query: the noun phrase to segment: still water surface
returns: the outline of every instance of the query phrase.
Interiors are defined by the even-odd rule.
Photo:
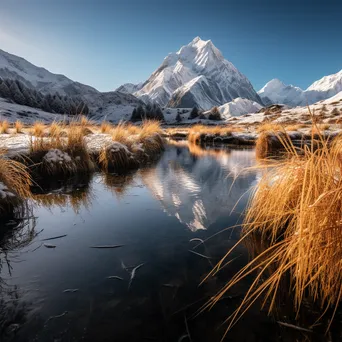
[[[238,286],[209,312],[196,315],[197,310],[229,280],[248,260],[248,252],[241,246],[231,255],[238,258],[223,271],[199,287],[200,282],[215,264],[239,238],[239,228],[226,230],[194,249],[198,241],[189,241],[195,238],[205,239],[226,228],[242,222],[242,216],[251,187],[256,183],[258,176],[256,171],[242,172],[256,163],[254,150],[202,150],[181,145],[168,147],[157,163],[127,176],[95,174],[87,179],[70,179],[67,185],[52,180],[33,203],[33,207],[24,221],[2,223],[7,232],[1,239],[1,280],[0,325],[1,341],[220,341],[225,329],[221,324],[240,302],[248,286],[248,280]],[[227,336],[227,341],[290,341],[281,328],[257,308],[249,312]],[[118,248],[108,249],[89,248],[102,245],[124,245]],[[62,235],[66,237],[47,241],[42,240]],[[191,250],[209,257],[205,258],[191,252]],[[139,264],[132,277],[132,271]]]

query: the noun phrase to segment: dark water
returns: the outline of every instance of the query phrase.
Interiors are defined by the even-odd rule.
[[[169,146],[157,164],[125,176],[96,174],[88,178],[71,179],[65,184],[52,179],[47,181],[49,189],[37,190],[48,194],[39,195],[27,212],[25,220],[2,223],[2,231],[6,231],[1,238],[1,264],[0,341],[220,341],[225,330],[223,322],[239,304],[249,285],[249,278],[226,295],[212,310],[196,315],[199,308],[225,284],[248,260],[247,251],[241,246],[230,256],[237,259],[216,276],[199,286],[212,267],[239,238],[239,228],[227,230],[193,250],[211,258],[206,259],[189,251],[199,242],[189,240],[196,238],[204,239],[241,222],[249,191],[258,177],[256,172],[241,173],[242,169],[255,164],[254,150],[191,151],[185,146]],[[226,341],[305,341],[306,334],[281,327],[256,306],[249,311],[227,335]],[[92,249],[92,245],[124,245],[114,249]],[[130,283],[132,268],[141,264],[134,277]],[[59,239],[48,241],[41,240],[62,235],[68,235]],[[106,279],[111,276],[117,276],[124,279]],[[48,249],[44,243],[57,246]],[[74,292],[62,292],[68,289],[78,289]],[[191,338],[185,336],[189,331]]]

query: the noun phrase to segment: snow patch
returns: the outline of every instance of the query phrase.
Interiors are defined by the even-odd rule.
[[[59,165],[66,164],[71,164],[73,163],[72,159],[67,153],[62,151],[58,149],[52,149],[48,151],[43,158],[43,161],[50,164],[61,164]]]
[[[10,190],[8,188],[4,183],[0,182],[0,199],[1,199],[5,200],[4,199],[16,197],[16,195]]]

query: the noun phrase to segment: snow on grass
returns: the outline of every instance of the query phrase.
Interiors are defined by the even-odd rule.
[[[17,196],[13,193],[13,192],[8,189],[8,188],[4,183],[0,182],[0,199],[4,199],[13,198]]]
[[[69,154],[58,149],[52,149],[48,151],[43,158],[43,161],[48,163],[55,164],[69,164],[73,163],[72,158],[68,155]]]

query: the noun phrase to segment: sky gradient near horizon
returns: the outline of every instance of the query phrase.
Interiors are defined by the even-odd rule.
[[[53,73],[61,73],[72,79],[92,86],[102,91],[112,90],[127,82],[137,83],[146,80],[161,63],[168,53],[178,51],[181,46],[189,43],[194,37],[199,36],[204,40],[211,39],[216,47],[243,73],[247,76],[257,91],[269,80],[277,78],[288,84],[292,84],[305,89],[314,81],[326,75],[335,73],[342,69],[342,19],[342,1],[288,0],[283,2],[266,0],[212,1],[176,0],[170,1],[142,0],[0,0],[0,49],[23,57],[35,65],[44,67]]]

